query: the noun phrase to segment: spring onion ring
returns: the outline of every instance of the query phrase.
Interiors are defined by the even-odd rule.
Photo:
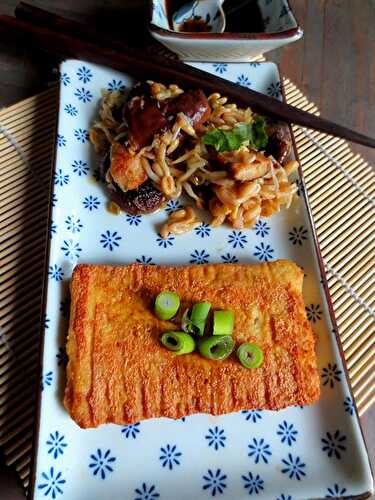
[[[233,311],[229,310],[222,310],[220,311],[215,311],[213,319],[213,335],[232,335],[234,324],[234,315]]]
[[[194,304],[192,308],[190,319],[192,324],[198,329],[198,335],[203,336],[206,322],[209,312],[211,308],[211,304],[208,302],[199,302]]]
[[[251,343],[244,343],[237,348],[236,354],[238,358],[242,365],[246,368],[257,368],[261,366],[263,362],[264,358],[263,351],[257,344]]]
[[[184,332],[180,331],[171,331],[163,334],[160,338],[161,343],[168,349],[172,351],[177,355],[188,354],[194,351],[195,347],[195,342],[193,338],[188,334]]]
[[[180,306],[180,299],[178,295],[174,292],[170,291],[163,291],[158,294],[155,300],[154,310],[157,317],[162,320],[168,320],[172,318],[177,312]]]
[[[212,360],[223,360],[227,358],[232,352],[234,348],[234,342],[231,336],[227,335],[225,336],[217,336],[219,335],[202,338],[198,343],[198,350],[202,356]]]

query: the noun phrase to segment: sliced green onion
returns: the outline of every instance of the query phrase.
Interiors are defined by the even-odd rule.
[[[175,292],[167,291],[163,291],[157,295],[155,302],[154,310],[157,317],[162,320],[168,320],[172,318],[176,314],[178,310],[180,305],[180,301],[179,297]]]
[[[163,334],[160,338],[161,343],[168,349],[179,355],[186,354],[193,352],[195,348],[195,342],[193,338],[188,334],[184,332],[176,331],[171,331]]]
[[[246,368],[257,368],[261,366],[263,362],[264,358],[263,352],[261,348],[257,344],[251,343],[244,343],[239,346],[236,353],[238,358],[242,365]]]
[[[181,327],[183,331],[192,335],[199,333],[198,329],[192,322],[189,315],[189,309],[186,309],[181,319]]]
[[[193,325],[198,328],[198,335],[203,336],[205,328],[206,321],[212,305],[208,302],[200,302],[193,305],[190,320]]]
[[[211,336],[206,338],[201,339],[198,343],[198,348],[201,355],[209,359],[214,360],[223,360],[227,358],[232,352],[234,348],[234,342],[231,336]]]
[[[221,311],[215,311],[213,319],[213,335],[232,335],[234,324],[234,315],[233,311],[229,310],[223,310]]]

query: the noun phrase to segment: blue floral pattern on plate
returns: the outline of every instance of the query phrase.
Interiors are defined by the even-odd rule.
[[[97,157],[88,141],[88,131],[97,112],[101,89],[127,91],[133,82],[127,75],[82,61],[65,61],[61,67],[60,106],[53,192],[51,200],[53,204],[46,304],[46,326],[40,383],[42,400],[34,500],[59,497],[71,500],[81,500],[84,484],[84,496],[93,500],[108,498],[112,500],[168,500],[217,497],[223,500],[244,500],[249,497],[288,500],[296,498],[319,498],[338,495],[355,496],[371,489],[369,471],[361,472],[359,456],[365,454],[356,415],[340,357],[335,346],[336,342],[325,299],[320,286],[320,276],[311,239],[312,232],[303,199],[297,199],[288,212],[282,211],[271,218],[260,218],[252,229],[212,228],[207,214],[202,212],[202,223],[189,233],[164,239],[156,232],[171,212],[189,204],[189,199],[170,200],[158,213],[143,216],[113,215],[106,208],[108,198],[99,174]],[[64,347],[70,306],[68,288],[72,270],[77,262],[120,264],[170,264],[177,265],[214,263],[263,262],[276,258],[293,259],[306,270],[304,297],[312,327],[317,334],[322,397],[319,403],[303,409],[293,407],[277,412],[249,408],[224,416],[193,415],[179,420],[153,419],[121,426],[105,425],[89,430],[80,429],[69,417],[61,405],[61,385],[67,357]],[[267,94],[277,94],[279,90],[277,69],[272,63],[233,64],[216,62],[211,64],[195,63],[197,67],[252,88]],[[346,474],[350,468],[357,477],[366,478],[356,483]],[[300,192],[303,184],[297,175]]]

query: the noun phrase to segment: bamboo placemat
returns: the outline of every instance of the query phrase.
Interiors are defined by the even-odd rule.
[[[58,89],[52,89],[16,104],[0,112],[0,263],[0,445],[4,451],[7,463],[15,467],[26,488],[29,478],[32,442],[35,385],[36,381],[40,309],[47,233],[47,216],[57,110]],[[345,141],[295,126],[295,135],[326,269],[340,335],[358,408],[361,415],[375,401],[374,384],[375,365],[374,326],[374,279],[372,271],[374,253],[374,213],[375,175],[370,166],[358,155],[353,154]],[[317,114],[317,109],[287,78],[284,82],[287,102]]]

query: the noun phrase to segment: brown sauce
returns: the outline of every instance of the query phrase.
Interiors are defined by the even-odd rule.
[[[265,31],[265,26],[261,14],[257,0],[226,0],[222,6],[226,16],[226,27],[225,32],[238,33],[260,33]],[[210,28],[204,19],[189,19],[180,26],[180,31],[191,32],[209,32]],[[168,18],[172,27],[172,17],[175,12],[185,4],[189,0],[170,0],[166,1]]]

